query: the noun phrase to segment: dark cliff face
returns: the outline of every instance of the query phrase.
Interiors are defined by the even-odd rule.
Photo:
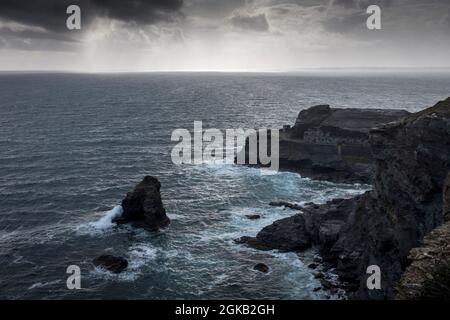
[[[407,256],[411,248],[415,247],[423,237],[443,222],[443,185],[450,168],[450,98],[433,107],[409,116],[398,123],[390,124],[371,131],[370,142],[376,162],[376,172],[373,191],[368,193],[358,202],[357,207],[350,215],[349,219],[340,234],[339,239],[330,252],[337,260],[337,270],[347,278],[361,279],[357,295],[362,298],[393,298],[393,285],[399,280],[402,272],[408,263]],[[382,272],[382,290],[367,290],[365,272],[368,265],[379,265]]]
[[[450,218],[449,214],[450,204],[450,173],[449,173],[443,187],[443,210],[444,224],[434,230],[424,238],[419,247],[412,249],[408,257],[410,263],[401,278],[396,288],[396,299],[405,300],[425,299],[446,300],[450,300]]]
[[[419,113],[412,114],[397,122],[384,125],[370,131],[369,143],[374,156],[376,170],[373,190],[351,200],[335,200],[320,206],[309,205],[296,216],[279,221],[263,229],[257,236],[246,241],[251,246],[277,249],[298,250],[314,245],[319,248],[327,264],[335,269],[340,278],[348,283],[347,289],[353,298],[364,299],[377,299],[394,298],[394,288],[409,263],[407,258],[411,249],[418,246],[421,239],[442,223],[449,210],[449,184],[445,182],[450,170],[450,98]],[[367,277],[366,270],[369,265],[378,265],[381,270],[382,290],[368,290],[366,284]]]
[[[443,212],[444,220],[446,221],[450,221],[450,173],[449,173],[445,182],[443,192]]]

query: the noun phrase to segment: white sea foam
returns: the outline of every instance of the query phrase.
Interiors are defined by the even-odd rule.
[[[147,263],[148,262],[155,259],[157,255],[158,251],[158,249],[148,244],[138,244],[131,247],[129,252],[130,258],[130,269],[136,269],[141,267]]]
[[[98,220],[94,222],[85,223],[77,227],[77,231],[82,234],[89,234],[93,235],[104,232],[110,229],[114,226],[113,219],[119,216],[123,213],[123,208],[119,205],[108,211]]]
[[[169,213],[168,215],[169,217],[172,221],[175,220],[182,220],[186,218],[184,215],[180,214]]]
[[[55,281],[45,282],[39,282],[32,285],[28,288],[28,290],[32,290],[34,289],[41,288],[49,286],[60,283],[62,281],[60,280],[53,280]]]
[[[95,268],[92,274],[95,277],[99,277],[108,280],[112,281],[131,282],[136,280],[139,276],[143,274],[143,267],[150,265],[152,261],[154,261],[158,253],[158,249],[148,244],[137,244],[130,247],[127,259],[129,263],[127,268],[123,272],[119,274],[115,274],[108,271],[102,268],[98,267]]]
[[[110,228],[114,225],[112,221],[113,221],[113,219],[119,216],[123,213],[123,208],[119,205],[120,206],[116,206],[105,214],[102,218],[95,222],[90,223],[90,224],[93,228],[102,230]]]

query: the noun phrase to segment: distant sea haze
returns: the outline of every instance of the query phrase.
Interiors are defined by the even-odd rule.
[[[450,96],[450,73],[398,73],[350,74],[309,72],[304,74],[261,73],[190,73],[108,74],[20,73],[0,74],[0,244],[0,299],[76,298],[177,299],[241,298],[254,299],[324,299],[324,294],[313,289],[320,285],[305,264],[315,252],[301,254],[257,251],[235,244],[233,240],[242,236],[253,236],[263,227],[278,219],[292,215],[292,211],[269,206],[270,201],[288,201],[292,203],[323,202],[335,198],[351,197],[367,190],[371,186],[328,183],[306,179],[294,173],[283,172],[273,175],[261,175],[259,170],[221,162],[178,166],[172,163],[170,154],[174,143],[170,141],[172,131],[181,128],[193,129],[194,121],[203,121],[203,128],[278,128],[294,122],[300,110],[318,104],[354,108],[390,108],[418,111]],[[157,176],[161,182],[163,203],[172,222],[169,228],[161,233],[150,233],[125,226],[115,227],[110,220],[120,213],[120,200],[146,175]],[[119,255],[129,259],[129,268],[119,276],[93,268],[92,259],[103,253]],[[80,266],[82,290],[68,290],[66,286],[66,267],[74,264]],[[259,261],[269,266],[270,272],[265,274],[252,270]],[[262,215],[260,220],[249,220],[246,215]]]

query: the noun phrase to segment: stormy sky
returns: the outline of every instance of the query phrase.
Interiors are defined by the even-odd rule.
[[[0,70],[59,70],[88,72],[205,70],[212,71],[295,71],[307,68],[429,68],[450,67],[450,0],[201,0],[0,0]],[[370,30],[366,29],[367,7],[372,4],[379,5],[382,11],[382,30]],[[81,8],[82,30],[68,30],[66,26],[66,8],[74,3]]]

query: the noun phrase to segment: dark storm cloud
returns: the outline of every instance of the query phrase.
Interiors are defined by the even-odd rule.
[[[40,29],[16,29],[6,26],[0,28],[0,36],[1,48],[8,49],[16,49],[30,51],[72,51],[77,42],[75,38],[71,37],[69,33],[60,33],[48,31]]]
[[[246,0],[186,0],[186,6],[190,14],[197,15],[210,18],[222,18],[228,16],[236,10],[246,5]]]
[[[273,31],[281,28],[297,30],[296,19],[304,26],[316,26],[330,32],[340,33],[353,38],[366,32],[365,24],[367,17],[366,8],[373,3],[382,7],[383,23],[394,25],[408,22],[408,16],[412,17],[411,23],[424,12],[429,13],[421,18],[421,25],[439,24],[441,29],[445,26],[447,34],[450,27],[450,0],[280,0],[33,0],[0,0],[0,43],[2,47],[14,47],[19,43],[21,49],[27,47],[31,50],[35,45],[40,51],[43,46],[49,51],[69,47],[81,40],[80,34],[90,31],[89,26],[97,18],[103,18],[117,20],[128,24],[130,30],[136,27],[164,22],[179,21],[178,18],[184,16],[191,19],[186,19],[173,27],[180,28],[195,28],[195,23],[201,26],[224,23],[243,30],[262,32]],[[72,4],[80,5],[82,12],[82,31],[69,31],[66,27],[66,8]],[[18,26],[8,22],[16,22]],[[437,30],[440,34],[443,30]]]
[[[99,17],[114,19],[129,23],[142,24],[150,24],[162,21],[171,21],[175,16],[179,15],[183,4],[183,0],[135,0],[131,1],[111,0],[36,0],[32,1],[26,0],[1,0],[0,5],[0,19],[19,23],[24,25],[38,27],[42,28],[48,31],[58,33],[67,31],[66,26],[66,21],[67,17],[66,10],[68,6],[74,4],[80,6],[82,13],[83,25],[89,24],[94,18]]]
[[[272,2],[274,3],[273,4],[281,5],[288,4],[292,4],[304,7],[311,7],[323,5],[328,4],[330,0],[276,0]]]
[[[130,1],[112,0],[0,0],[0,21],[8,23],[0,29],[0,36],[3,48],[26,50],[60,51],[71,50],[78,41],[80,35],[83,31],[88,30],[89,26],[95,18],[102,18],[111,19],[138,26],[152,24],[164,21],[168,22],[181,15],[181,9],[183,5],[183,0],[136,0]],[[81,7],[82,31],[69,31],[66,26],[67,15],[66,10],[69,5],[77,5]],[[11,22],[19,24],[21,28],[11,27]]]
[[[335,5],[344,6],[342,7],[349,8],[356,7],[358,3],[358,1],[356,0],[336,0],[332,3]]]
[[[42,30],[24,29],[14,29],[10,27],[0,27],[0,37],[3,39],[10,39],[14,38],[25,39],[36,39],[49,40],[70,41],[74,41],[67,34],[61,33],[55,33]]]
[[[247,30],[254,31],[262,32],[270,30],[269,29],[269,24],[265,15],[266,14],[262,14],[253,16],[243,15],[239,14],[234,16],[230,19],[231,24],[236,27]]]
[[[377,5],[384,8],[391,6],[393,4],[393,0],[333,0],[333,5],[341,6],[345,8],[351,8],[364,9],[371,5]]]
[[[445,20],[444,21],[444,25],[445,23],[450,30],[450,4],[449,7],[447,10],[447,16]]]
[[[396,0],[332,0],[331,7],[340,9],[336,15],[330,14],[327,19],[323,21],[323,26],[327,31],[341,33],[351,33],[358,30],[361,35],[366,30],[365,23],[367,16],[366,9],[371,5],[378,5],[381,9],[382,14],[384,21],[388,21],[394,26],[397,20],[404,25],[404,29],[407,27],[415,26],[415,22],[421,20],[420,24],[424,25],[423,29],[434,24],[441,24],[440,30],[434,30],[437,32],[442,32],[442,25],[443,17],[447,11],[450,11],[450,0],[431,0],[427,1],[417,0],[410,0],[406,1]]]
[[[176,16],[180,14],[180,10],[183,5],[183,0],[135,0],[131,1],[115,0],[90,0],[92,7],[97,10],[97,15],[98,15],[127,22],[134,22],[138,24],[150,24],[161,21],[171,21]]]
[[[365,10],[371,5],[378,5],[382,10],[391,6],[393,2],[392,0],[334,0],[330,3],[335,7],[338,7],[345,10],[336,15],[331,14],[328,18],[323,21],[323,25],[324,29],[330,32],[345,34],[353,33],[355,31],[360,33],[366,31],[366,21],[368,16]]]
[[[357,14],[348,15],[334,16],[328,19],[323,22],[323,27],[328,31],[338,33],[349,33],[355,30],[365,30],[365,26],[367,17],[365,13],[355,13]]]

